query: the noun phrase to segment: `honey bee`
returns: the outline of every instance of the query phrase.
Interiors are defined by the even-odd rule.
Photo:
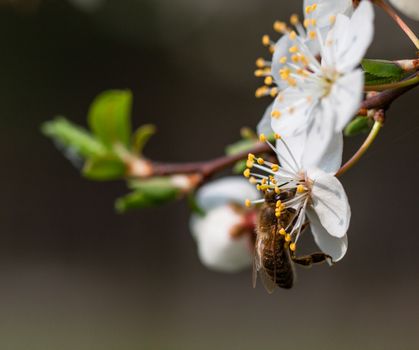
[[[272,293],[277,286],[286,289],[290,289],[294,286],[295,276],[294,263],[307,266],[328,260],[332,261],[330,256],[321,252],[301,257],[295,256],[295,247],[291,241],[291,236],[285,233],[288,228],[292,227],[298,215],[297,210],[290,208],[286,208],[279,217],[276,214],[276,203],[279,201],[285,201],[291,199],[295,196],[295,190],[286,190],[278,194],[274,191],[265,192],[265,201],[260,211],[258,221],[254,255],[253,274],[253,287],[255,287],[258,272],[264,286],[269,293]]]

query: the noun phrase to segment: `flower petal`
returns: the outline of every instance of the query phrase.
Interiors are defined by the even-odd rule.
[[[273,108],[273,102],[266,110],[262,118],[258,124],[256,129],[259,136],[261,134],[270,135],[274,133],[271,126],[271,121],[272,117],[271,116]]]
[[[356,114],[360,107],[363,95],[364,79],[364,75],[361,69],[357,69],[354,71],[344,75],[336,81],[328,98],[330,99],[330,104],[334,106],[336,124],[335,125],[335,132],[341,132],[347,124]]]
[[[289,35],[283,35],[277,42],[275,45],[274,52],[272,59],[272,64],[271,69],[274,80],[279,90],[285,89],[289,85],[285,81],[280,78],[280,71],[285,65],[280,62],[281,57],[286,57],[288,62],[293,54],[288,50],[295,44],[289,37]]]
[[[343,186],[335,176],[328,174],[319,169],[309,169],[307,172],[308,177],[314,182],[311,190],[312,206],[319,217],[321,223],[331,236],[341,238],[346,234],[350,222],[351,212],[348,200]]]
[[[335,16],[339,14],[344,14],[348,16],[352,15],[353,9],[353,4],[352,0],[304,0],[304,12],[306,18],[312,18],[316,19],[317,27],[322,28],[327,27],[331,25],[331,17]],[[305,10],[308,6],[312,6],[315,2],[317,5],[317,9],[308,16]]]
[[[235,272],[241,270],[250,266],[252,262],[252,253],[250,247],[250,243],[249,236],[245,235],[236,239],[231,237],[231,230],[242,222],[242,217],[232,209],[229,205],[226,205],[210,210],[205,217],[192,216],[190,226],[192,232],[197,242],[198,248],[198,254],[201,261],[205,266],[213,270],[227,272]]]
[[[319,218],[315,212],[311,208],[306,212],[310,222],[310,227],[316,243],[320,250],[325,253],[331,256],[334,263],[342,259],[346,253],[348,248],[348,239],[346,234],[339,238],[334,237],[329,234],[320,222]]]
[[[238,177],[227,177],[216,180],[205,185],[199,189],[196,195],[196,200],[199,207],[205,211],[211,210],[212,208],[229,203],[243,204],[246,199],[254,200],[259,198],[259,193],[245,178],[237,176]]]
[[[353,14],[352,18],[348,21],[346,16],[342,15],[337,15],[336,23],[332,30],[328,33],[326,43],[333,43],[325,45],[325,50],[334,50],[333,54],[330,54],[324,55],[329,57],[332,55],[334,58],[337,70],[342,73],[351,71],[359,65],[372,41],[374,33],[374,12],[372,4],[369,0],[363,0]]]

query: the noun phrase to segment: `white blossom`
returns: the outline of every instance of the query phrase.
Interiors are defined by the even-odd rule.
[[[321,155],[333,140],[342,136],[342,130],[359,108],[363,95],[364,76],[362,71],[358,67],[373,38],[373,21],[374,15],[372,6],[369,1],[363,0],[350,18],[342,14],[337,15],[333,26],[324,37],[319,29],[310,31],[308,37],[319,44],[321,57],[320,63],[305,39],[292,30],[276,44],[271,67],[265,79],[265,83],[274,87],[263,87],[259,95],[268,93],[275,97],[274,103],[268,109],[259,127],[259,132],[267,130],[270,118],[273,131],[280,134],[288,139],[297,135],[307,133],[308,137],[305,142],[312,145],[306,149],[316,149],[316,154]],[[340,146],[335,151],[339,153],[342,151],[342,141],[337,141],[335,146]],[[285,56],[280,57],[284,50],[288,51]],[[314,163],[318,160],[312,157]]]
[[[345,255],[348,246],[347,233],[350,221],[351,213],[347,197],[342,185],[334,175],[341,165],[340,155],[333,151],[333,147],[329,148],[318,160],[316,164],[312,162],[306,163],[306,143],[303,137],[290,138],[288,143],[277,135],[277,148],[271,145],[272,149],[276,152],[280,165],[269,162],[250,154],[248,161],[248,168],[245,172],[245,176],[249,178],[251,183],[256,184],[258,189],[266,193],[273,191],[279,194],[283,191],[288,190],[296,194],[289,199],[282,201],[278,199],[276,203],[277,216],[280,216],[283,211],[288,208],[293,208],[296,212],[293,224],[290,223],[289,227],[285,227],[283,233],[289,235],[291,249],[295,250],[304,226],[308,220],[316,243],[323,252],[331,256],[334,262],[339,261]],[[253,201],[247,201],[247,205],[261,203],[265,199]]]
[[[390,0],[391,3],[400,11],[407,16],[411,18],[419,21],[419,4],[417,0]]]
[[[246,198],[258,199],[259,192],[244,179],[240,177],[228,177],[215,181],[204,186],[197,192],[197,204],[205,213],[204,217],[194,213],[189,224],[198,247],[198,254],[201,261],[205,266],[213,270],[227,272],[237,272],[252,265],[254,224],[255,212],[245,208],[243,204]]]

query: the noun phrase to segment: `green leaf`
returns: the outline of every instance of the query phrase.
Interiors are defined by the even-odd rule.
[[[369,73],[365,73],[365,85],[380,85],[392,83],[397,82],[402,78],[398,79],[400,78],[395,79],[394,77],[381,77],[373,75]]]
[[[136,209],[157,206],[178,198],[181,190],[175,186],[174,186],[169,177],[158,177],[147,180],[131,182],[130,185],[135,191],[125,196],[118,199],[115,204],[116,210],[121,213],[131,209]]]
[[[233,168],[233,173],[238,174],[242,174],[245,170],[247,167],[247,162],[246,160],[243,160],[236,162]]]
[[[63,117],[57,117],[53,120],[45,122],[41,126],[42,133],[47,136],[66,147],[75,151],[76,153],[85,158],[94,157],[103,157],[108,151],[104,144],[98,140],[85,129],[72,123]]]
[[[195,194],[193,193],[189,193],[187,198],[189,207],[192,212],[197,215],[203,217],[206,215],[205,211],[198,205]]]
[[[404,72],[402,68],[390,61],[383,60],[363,59],[361,64],[365,72],[378,77],[385,78],[391,78],[394,80],[399,80],[402,76]]]
[[[119,159],[113,155],[108,156],[99,158],[90,158],[86,163],[83,169],[83,175],[87,178],[92,180],[101,181],[106,181],[119,179],[125,176],[126,171],[126,167],[124,163]]]
[[[101,93],[93,102],[88,113],[88,122],[91,129],[96,136],[104,143],[110,147],[119,143],[127,147],[129,146],[131,135],[131,119],[132,95],[130,91],[126,90],[112,90]]]
[[[373,124],[373,123],[372,119],[365,116],[358,116],[350,122],[346,127],[344,131],[345,136],[355,136],[361,133],[367,133],[371,128]]]
[[[132,149],[135,154],[141,155],[143,150],[145,146],[149,140],[156,132],[156,128],[154,125],[150,124],[145,124],[147,125],[140,126],[136,131],[133,136],[133,142]]]
[[[228,146],[227,146],[225,151],[227,155],[235,155],[250,149],[254,146],[257,141],[258,140],[253,140],[245,139],[237,142]]]

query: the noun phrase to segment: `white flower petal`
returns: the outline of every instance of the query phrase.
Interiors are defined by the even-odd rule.
[[[273,106],[272,113],[280,112],[280,116],[276,118],[271,118],[271,126],[274,132],[286,138],[297,135],[306,129],[309,116],[310,104],[305,93],[298,89],[289,87],[281,92],[275,100]]]
[[[191,230],[197,242],[198,248],[198,254],[201,261],[205,266],[213,270],[227,272],[236,272],[241,270],[250,266],[252,262],[252,255],[249,237],[245,235],[237,239],[231,238],[231,229],[242,222],[242,217],[228,205],[215,208],[209,211],[205,217],[192,216],[190,224]]]
[[[308,169],[307,174],[310,179],[314,182],[311,190],[312,206],[319,217],[321,223],[331,236],[342,238],[347,232],[350,222],[351,212],[348,200],[344,189],[342,185],[336,177],[319,169]]]
[[[416,0],[390,0],[391,3],[400,11],[407,16],[411,18],[419,21],[419,10],[418,1]]]
[[[337,15],[336,24],[329,33],[326,40],[325,51],[332,50],[333,52],[324,53],[325,57],[333,57],[336,69],[342,73],[351,71],[359,65],[373,39],[374,31],[374,12],[372,4],[369,0],[363,0],[355,11],[352,17],[349,21],[345,15]]]
[[[320,164],[323,157],[328,151],[328,148],[335,136],[334,115],[335,110],[333,105],[326,99],[321,99],[312,110],[310,114],[310,121],[307,125],[307,138],[305,144],[305,148],[302,161],[302,165],[304,169],[315,167]],[[335,151],[341,152],[340,147]]]
[[[329,27],[331,24],[331,17],[335,16],[339,14],[344,14],[348,16],[352,15],[353,9],[353,0],[304,0],[304,12],[306,18],[310,17],[316,19],[317,25],[320,28]],[[308,16],[305,10],[307,7],[312,5],[316,3],[318,8],[314,11]]]
[[[334,175],[340,168],[342,163],[343,143],[343,136],[341,132],[333,134],[327,146],[321,154],[319,158],[318,153],[319,148],[316,148],[316,144],[315,140],[311,139],[306,143],[306,147],[303,155],[302,164],[304,164],[303,168],[305,169],[313,167],[317,167],[327,173]]]
[[[293,54],[289,52],[290,47],[294,46],[294,42],[289,38],[289,35],[284,35],[276,42],[274,52],[272,59],[272,65],[271,67],[272,75],[278,88],[281,90],[285,89],[289,85],[285,81],[280,78],[280,70],[285,66],[280,61],[281,57],[286,57],[288,62]]]
[[[337,262],[343,258],[347,251],[348,247],[348,239],[346,234],[342,237],[338,238],[331,236],[322,225],[316,213],[311,209],[306,212],[310,222],[310,227],[316,243],[320,250],[325,253],[331,256],[333,260],[333,262]]]
[[[336,122],[335,127],[335,132],[341,132],[347,124],[356,114],[360,107],[363,97],[364,75],[361,69],[357,69],[354,71],[344,75],[336,81],[329,96],[326,98],[330,99],[330,104],[334,106],[335,114],[336,114],[334,118]]]
[[[271,126],[271,121],[272,117],[271,117],[273,106],[273,102],[266,110],[262,118],[258,124],[256,129],[259,136],[261,134],[270,135],[274,133]]]
[[[205,185],[199,189],[196,195],[196,200],[199,207],[205,211],[207,211],[215,207],[229,203],[243,204],[246,199],[254,200],[259,198],[259,194],[255,187],[248,182],[244,177],[236,176],[238,177],[227,177],[216,180]]]

